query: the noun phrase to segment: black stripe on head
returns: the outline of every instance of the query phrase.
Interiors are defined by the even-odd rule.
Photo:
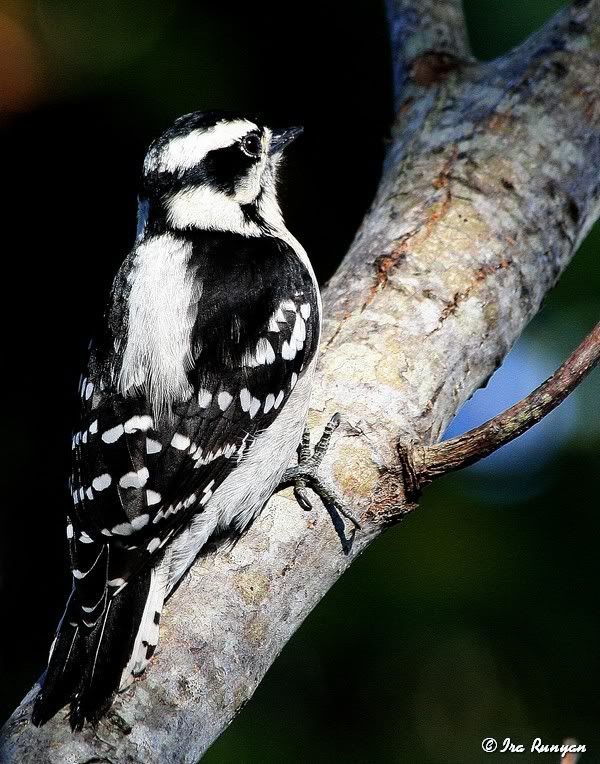
[[[235,143],[227,147],[214,150],[208,153],[201,164],[204,181],[216,190],[231,195],[235,194],[235,187],[243,178],[247,176],[252,167],[259,161],[260,156],[250,156],[243,150],[240,142],[236,141]],[[258,131],[251,131],[259,135]]]
[[[215,127],[220,123],[249,122],[258,126],[258,131],[262,134],[262,128],[259,121],[255,119],[250,115],[245,115],[219,110],[204,112],[195,112],[181,116],[169,128],[153,141],[149,148],[147,153],[155,152],[160,153],[162,149],[174,139],[183,137],[197,130],[205,131]]]
[[[243,149],[240,141],[236,141],[231,145],[209,151],[203,159],[195,166],[176,172],[165,170],[153,173],[146,177],[144,184],[146,196],[161,196],[191,186],[207,185],[217,191],[231,195],[235,194],[235,187],[249,172],[253,166],[260,160],[260,156],[251,156]],[[261,138],[262,130],[251,130],[244,137],[255,135]]]

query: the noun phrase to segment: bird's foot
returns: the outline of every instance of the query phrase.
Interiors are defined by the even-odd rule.
[[[335,509],[338,513],[352,522],[356,529],[361,529],[360,524],[352,512],[345,507],[343,501],[332,486],[326,484],[319,471],[321,464],[326,453],[333,433],[340,424],[340,416],[337,412],[327,424],[319,441],[311,452],[310,443],[310,431],[305,427],[301,441],[298,447],[298,465],[286,470],[276,491],[293,486],[295,497],[301,507],[306,511],[314,509],[307,493],[307,488],[311,489],[322,501],[326,507]]]

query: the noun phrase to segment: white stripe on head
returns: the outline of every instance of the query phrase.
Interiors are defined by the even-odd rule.
[[[209,152],[230,146],[240,139],[250,131],[258,129],[256,125],[248,120],[236,120],[232,121],[222,120],[215,125],[207,128],[196,129],[185,135],[178,136],[172,139],[165,145],[157,147],[149,152],[144,163],[144,172],[165,171],[174,172],[189,169],[200,163]]]
[[[224,193],[205,186],[191,186],[171,196],[167,203],[169,225],[177,229],[195,227],[204,230],[228,231],[247,236],[261,236],[261,229],[254,223],[247,220],[240,205],[236,199]]]

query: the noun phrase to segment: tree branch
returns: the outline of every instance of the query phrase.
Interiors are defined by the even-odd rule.
[[[167,605],[161,624],[161,646],[145,676],[117,699],[112,716],[74,736],[59,716],[39,730],[28,723],[35,687],[4,727],[1,758],[5,764],[37,762],[42,749],[46,762],[80,764],[91,759],[150,764],[167,761],[196,762],[249,698],[286,642],[345,569],[390,522],[396,522],[413,507],[398,469],[397,440],[428,446],[438,439],[461,404],[489,377],[540,305],[600,211],[600,0],[581,1],[561,12],[533,40],[495,62],[477,65],[463,58],[463,43],[453,43],[458,62],[450,72],[433,66],[425,78],[419,67],[396,64],[398,117],[380,188],[347,256],[324,293],[325,326],[309,424],[319,432],[336,410],[345,418],[323,463],[324,474],[361,520],[362,529],[353,534],[339,517],[334,528],[326,512],[303,513],[287,493],[274,498],[245,537],[229,550],[207,549]],[[417,20],[433,13],[433,2],[389,4],[396,43],[409,23],[400,17],[410,7]],[[396,53],[408,62],[431,46],[428,41],[410,51],[396,44]],[[456,11],[458,2],[442,5]]]
[[[418,490],[438,477],[470,465],[489,455],[525,432],[553,410],[575,389],[600,361],[600,322],[590,333],[554,374],[526,397],[508,409],[479,426],[459,436],[425,448],[417,447],[403,456],[411,462],[410,466],[405,465],[412,473],[413,490]]]
[[[394,91],[394,102],[397,109],[400,103],[400,99],[406,96],[406,88],[414,83],[418,86],[425,84],[433,77],[445,76],[461,62],[474,61],[471,56],[462,6],[462,0],[387,0],[390,41],[392,56]]]

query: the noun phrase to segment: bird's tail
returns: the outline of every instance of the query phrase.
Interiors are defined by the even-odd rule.
[[[158,644],[160,619],[167,590],[171,556],[171,549],[169,548],[158,565],[150,571],[149,586],[144,608],[128,662],[121,675],[119,690],[124,690],[133,680],[143,672],[154,653]]]
[[[122,684],[122,675],[136,653],[136,646],[141,634],[150,634],[150,622],[156,620],[154,605],[160,611],[162,600],[156,592],[156,575],[153,569],[135,576],[119,593],[108,599],[102,616],[91,629],[81,624],[80,611],[75,593],[71,594],[50,653],[48,668],[42,680],[42,687],[36,698],[32,714],[32,722],[37,726],[44,724],[66,705],[70,704],[70,723],[73,730],[80,730],[86,720],[96,722],[108,709],[116,692]],[[155,648],[157,641],[158,625],[152,631]],[[149,601],[153,601],[151,615]]]

